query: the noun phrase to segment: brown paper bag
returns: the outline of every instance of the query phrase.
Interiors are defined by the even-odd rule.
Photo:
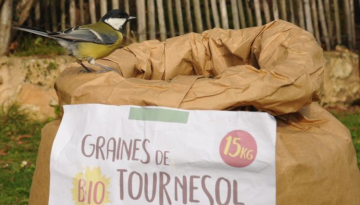
[[[121,76],[114,72],[98,74],[78,74],[82,67],[75,64],[61,74],[55,85],[61,106],[67,104],[97,103],[117,105],[163,106],[186,109],[205,109],[228,110],[248,108],[268,112],[277,118],[276,170],[277,184],[277,205],[329,204],[360,205],[360,176],[354,149],[349,131],[335,118],[316,103],[320,95],[323,78],[323,52],[311,34],[292,24],[282,21],[275,21],[261,27],[236,30],[213,29],[199,34],[192,33],[169,39],[165,42],[149,41],[133,44],[97,62],[119,69]],[[30,197],[30,205],[38,205],[47,204],[49,193],[49,167],[51,146],[60,122],[56,121],[44,126]]]

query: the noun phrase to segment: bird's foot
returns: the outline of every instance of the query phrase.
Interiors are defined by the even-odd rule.
[[[82,62],[83,61],[78,60],[76,61],[86,70],[80,70],[79,73],[90,73],[96,71],[92,69],[85,66]]]
[[[91,73],[95,71],[91,69],[90,69],[83,69],[78,72],[80,73]]]

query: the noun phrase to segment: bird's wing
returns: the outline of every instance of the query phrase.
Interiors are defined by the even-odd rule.
[[[70,28],[63,31],[48,33],[48,35],[57,38],[79,42],[90,42],[100,44],[111,44],[115,43],[118,39],[116,32],[109,32],[105,35],[100,32],[96,31],[100,29],[95,29],[87,27],[77,26],[79,27]]]

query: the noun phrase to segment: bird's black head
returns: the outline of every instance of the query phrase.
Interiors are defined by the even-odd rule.
[[[132,19],[135,19],[135,17],[129,16],[127,13],[117,9],[116,10],[112,10],[110,11],[99,20],[109,25],[115,29],[118,30],[120,30],[125,27],[127,22]]]

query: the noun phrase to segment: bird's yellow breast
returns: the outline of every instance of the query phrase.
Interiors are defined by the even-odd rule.
[[[119,47],[122,41],[123,37],[121,33],[122,32],[117,31],[118,39],[114,44],[99,44],[87,42],[78,42],[77,45],[77,53],[72,54],[78,59],[88,61],[92,59],[96,60],[97,59],[103,58],[109,55]]]

